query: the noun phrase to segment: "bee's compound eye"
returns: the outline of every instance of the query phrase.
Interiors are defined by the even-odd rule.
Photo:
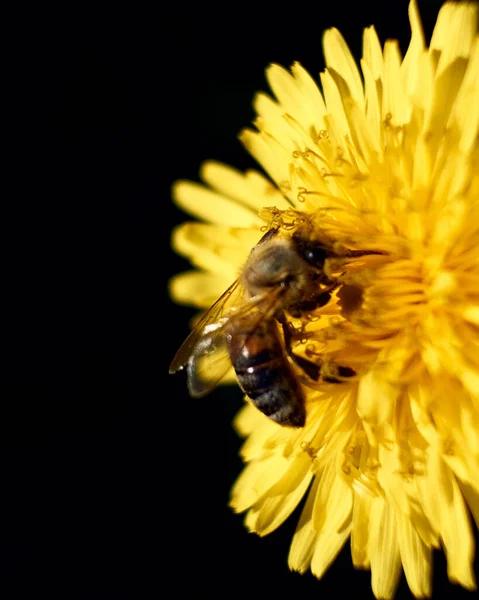
[[[325,261],[332,252],[326,246],[317,240],[312,240],[294,233],[293,238],[299,256],[310,265],[318,269],[323,269]]]
[[[324,266],[324,262],[328,256],[327,250],[322,247],[318,246],[313,248],[310,247],[305,249],[305,251],[303,255],[306,261],[313,266],[320,268]]]

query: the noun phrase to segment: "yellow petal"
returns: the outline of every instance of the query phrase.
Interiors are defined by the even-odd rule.
[[[473,563],[474,561],[474,542],[471,531],[471,526],[465,505],[459,490],[455,484],[453,505],[449,515],[450,520],[444,523],[443,536],[448,564],[447,570],[449,579],[453,582],[457,582],[468,590],[475,590],[476,586]]]
[[[207,308],[213,304],[223,293],[229,286],[232,282],[219,275],[202,271],[189,271],[175,276],[169,281],[169,292],[176,302],[192,305],[201,308]]]
[[[438,75],[458,58],[466,58],[470,55],[471,48],[477,28],[477,5],[472,2],[446,2],[440,9],[430,42],[430,50],[435,50],[440,52],[440,57],[437,69]]]
[[[279,209],[287,209],[289,204],[280,191],[265,177],[257,171],[248,171],[244,174],[237,170],[229,166],[213,161],[209,161],[202,164],[200,175],[203,180],[210,186],[225,196],[236,200],[246,207],[251,209],[256,213],[266,206],[274,205]],[[230,224],[234,222],[230,220]]]
[[[370,564],[370,560],[368,548],[369,546],[369,535],[373,504],[373,495],[366,492],[360,493],[355,492],[353,508],[351,538],[351,550],[352,560],[355,568],[368,568]]]
[[[249,508],[263,496],[268,489],[272,488],[287,468],[288,464],[286,460],[281,454],[272,454],[272,455],[259,461],[250,464],[244,470],[233,486],[231,493],[230,506],[237,512],[242,512]]]
[[[405,83],[405,89],[408,95],[412,96],[418,84],[420,75],[419,66],[420,61],[425,49],[425,39],[416,0],[412,0],[409,4],[408,10],[412,33],[410,43],[401,66],[401,74],[402,78]]]
[[[470,521],[460,489],[451,472],[436,452],[430,452],[427,468],[429,484],[438,505],[437,509],[439,514],[440,530],[444,545],[447,558],[447,567],[449,579],[460,584],[464,587],[471,590],[475,589],[475,580],[473,567],[474,553],[474,541],[472,535]]]
[[[275,485],[265,493],[262,499],[258,501],[257,505],[250,510],[247,517],[247,526],[262,537],[275,530],[294,510],[304,495],[311,481],[312,475],[310,468],[311,460],[306,453],[300,453],[291,463],[287,471]]]
[[[365,91],[367,112],[366,113],[374,135],[375,144],[379,145],[381,137],[381,107],[382,95],[379,87],[371,72],[369,64],[365,60],[361,60],[361,65],[365,83]]]
[[[234,200],[211,190],[200,184],[188,181],[177,181],[174,185],[172,191],[174,200],[179,207],[194,216],[204,221],[218,225],[230,226],[233,224],[237,227],[259,227],[263,224],[256,212]]]
[[[318,488],[319,478],[315,477],[313,484],[309,493],[293,538],[288,558],[289,569],[303,573],[310,567],[312,557],[314,552],[317,536],[317,532],[313,529],[312,520],[312,512]]]
[[[451,119],[456,121],[461,135],[459,146],[461,151],[465,154],[469,153],[473,149],[477,139],[479,124],[479,84],[478,80],[479,74],[479,38],[475,38],[470,57],[468,61],[467,68],[453,108],[451,112]]]
[[[233,422],[233,425],[238,434],[242,437],[246,437],[257,429],[264,421],[261,417],[263,416],[261,412],[256,409],[251,403],[246,403],[242,409],[237,414]],[[270,421],[268,418],[268,424]]]
[[[435,150],[438,144],[442,141],[444,132],[452,111],[456,97],[465,73],[467,62],[464,58],[460,58],[451,63],[436,76],[432,92],[432,98],[424,118],[424,130],[428,135],[428,144]]]
[[[338,474],[335,461],[330,461],[320,476],[312,517],[314,530],[320,533],[326,528],[330,527],[333,522],[338,529],[343,528],[344,522],[339,519],[349,519],[352,508],[352,490]]]
[[[280,186],[289,180],[289,163],[291,159],[291,155],[272,137],[263,133],[258,133],[250,129],[244,129],[240,134],[239,139],[251,155],[257,160],[276,183]]]
[[[335,141],[342,150],[344,152],[346,148],[345,143],[345,138],[350,136],[350,132],[341,97],[339,90],[330,71],[327,69],[322,73],[320,74],[321,82],[328,112],[333,118],[339,133]]]
[[[364,111],[364,94],[361,79],[357,65],[343,37],[336,28],[332,28],[325,31],[323,39],[324,54],[327,66],[337,72],[345,82],[353,99],[360,109]]]
[[[354,142],[357,150],[361,155],[367,165],[372,165],[374,161],[381,158],[381,153],[380,140],[375,131],[374,127],[371,122],[356,105],[349,105],[345,97],[346,113],[352,136]]]
[[[321,578],[337,556],[347,540],[350,534],[351,525],[349,524],[341,530],[337,530],[332,527],[324,531],[318,536],[314,553],[311,563],[311,571],[317,578]]]
[[[367,65],[373,80],[376,81],[381,79],[383,75],[384,62],[383,61],[383,55],[380,42],[376,32],[374,26],[366,27],[363,34],[363,42],[362,53],[364,61]]]
[[[377,476],[378,482],[383,490],[387,500],[398,510],[408,511],[410,499],[407,495],[404,485],[402,472],[404,468],[400,460],[400,449],[393,443],[380,445],[378,449],[378,457],[379,463]],[[386,430],[386,438],[394,439],[389,427]]]
[[[393,510],[389,503],[378,497],[374,503],[370,541],[369,553],[371,562],[372,582],[372,589],[375,596],[384,600],[393,599],[401,572],[401,561],[397,536],[397,529],[395,517]]]
[[[300,122],[304,121],[304,116],[303,96],[299,89],[294,77],[284,68],[276,64],[270,64],[266,70],[266,75],[269,85],[279,102],[284,112],[288,113]]]
[[[425,545],[409,519],[399,512],[396,512],[398,537],[401,559],[408,584],[412,592],[416,598],[431,597],[431,576],[432,554],[431,549]]]
[[[479,491],[471,486],[469,485],[461,484],[461,490],[463,494],[467,504],[470,510],[476,525],[479,529]]]
[[[357,406],[358,415],[373,426],[378,426],[390,421],[392,416],[397,396],[400,392],[399,387],[383,379],[379,373],[372,371],[363,377],[359,384]]]
[[[397,126],[402,125],[408,122],[410,117],[410,105],[407,99],[400,75],[401,57],[399,46],[396,40],[389,40],[385,43],[384,54],[384,90],[382,112],[382,119],[390,119],[393,126]]]
[[[222,228],[217,226],[199,223],[194,223],[184,223],[173,230],[172,237],[172,246],[176,252],[187,257],[193,265],[216,274],[222,278],[232,282],[238,277],[240,269],[244,263],[251,249],[264,234],[260,229],[242,229],[238,230]]]
[[[286,156],[290,159],[294,151],[301,151],[310,144],[310,139],[306,132],[288,113],[284,112],[284,108],[273,100],[269,95],[262,93],[258,93],[254,99],[253,106],[259,117],[256,122],[261,130],[272,136],[281,148],[286,152]]]
[[[352,490],[337,473],[336,461],[332,460],[326,467],[321,476],[317,476],[319,482],[310,496],[314,498],[314,503],[311,514],[311,529],[308,529],[309,535],[308,539],[311,545],[315,541],[313,554],[311,564],[311,569],[314,575],[320,579],[342,547],[349,536],[351,528],[351,518],[353,502]],[[315,540],[313,536],[314,531],[318,534]]]
[[[309,132],[308,126],[316,128],[314,132],[316,135],[322,128],[323,121],[322,118],[326,111],[324,100],[317,84],[306,70],[297,62],[292,65],[291,69],[294,76],[301,91],[303,100],[301,104],[305,111],[305,121],[303,124]]]
[[[409,91],[411,101],[413,105],[421,110],[421,115],[424,111],[428,110],[432,100],[434,86],[434,64],[432,56],[425,50],[418,58],[414,68],[417,70],[417,77],[414,88]],[[416,138],[413,136],[411,141],[413,146],[416,141]],[[421,118],[419,122],[423,123],[423,118]]]
[[[425,136],[423,136],[417,140],[415,150],[413,172],[413,189],[416,191],[428,189],[431,179],[433,165],[432,163],[430,149],[427,143]],[[409,220],[408,224],[410,225],[411,234],[414,235],[414,239],[422,240],[424,236],[424,224],[422,221],[420,213],[414,221]],[[414,231],[414,225],[416,230]]]

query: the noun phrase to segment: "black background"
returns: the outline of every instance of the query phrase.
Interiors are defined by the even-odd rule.
[[[201,402],[188,399],[183,375],[167,376],[168,363],[187,332],[192,310],[172,304],[167,296],[166,280],[189,265],[168,247],[171,228],[188,217],[170,203],[170,186],[178,178],[196,179],[201,161],[212,157],[244,169],[256,166],[235,137],[254,117],[250,102],[256,90],[265,89],[264,68],[271,61],[287,66],[297,59],[316,76],[322,68],[321,31],[338,25],[356,56],[360,54],[362,28],[375,23],[381,39],[399,38],[404,52],[409,34],[406,1],[352,2],[271,4],[267,9],[243,4],[199,5],[130,2],[123,6],[101,2],[2,3],[0,7],[0,43],[1,87],[0,140],[5,154],[1,164],[3,341],[4,351],[0,408],[0,593],[4,598],[47,597],[69,599],[177,597],[181,594],[316,594],[326,597],[347,593],[353,585],[357,596],[370,597],[369,573],[354,572],[347,547],[320,583],[309,574],[302,577],[288,572],[286,560],[295,518],[265,540],[246,533],[240,517],[227,508],[229,489],[242,467],[237,455],[240,444],[229,423],[242,402],[238,390],[222,388]],[[426,30],[430,33],[440,2],[419,2]],[[441,555],[436,564],[436,592],[451,593]],[[410,597],[403,580],[398,597]]]

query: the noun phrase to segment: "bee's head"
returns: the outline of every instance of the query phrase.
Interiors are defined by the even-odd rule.
[[[243,274],[244,282],[246,287],[253,296],[263,292],[270,288],[288,285],[294,282],[304,268],[304,264],[291,240],[279,237],[275,237],[270,240],[264,242],[257,246],[251,254],[246,264]]]
[[[310,239],[295,233],[292,237],[293,242],[299,255],[310,265],[320,270],[324,269],[324,264],[326,259],[334,254],[326,244],[319,241]]]

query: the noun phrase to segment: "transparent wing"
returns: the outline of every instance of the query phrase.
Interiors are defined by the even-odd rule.
[[[231,309],[240,307],[245,301],[245,291],[238,278],[208,310],[203,316],[186,339],[174,357],[169,369],[170,374],[174,373],[182,369],[189,363],[191,356],[195,353],[195,349],[199,347],[199,342],[212,331],[223,325],[226,319],[230,317],[229,313]],[[261,239],[257,245],[261,244],[275,236],[278,231],[278,227],[268,231]],[[249,301],[245,309],[249,311]],[[253,253],[255,249],[254,247],[251,252]]]
[[[215,388],[231,366],[231,364],[223,328],[222,328],[211,335],[203,337],[194,349],[193,353],[190,355],[187,366],[188,382],[188,389],[191,396],[196,398],[204,396]]]
[[[282,290],[276,288],[266,293],[248,300],[241,306],[221,325],[206,335],[202,336],[194,348],[189,358],[187,367],[189,392],[192,397],[202,397],[216,387],[231,366],[231,362],[227,345],[227,334],[234,335],[235,327],[243,333],[247,333],[244,343],[246,345],[249,338],[266,318],[271,318]]]
[[[238,326],[252,334],[265,318],[272,318],[282,291],[281,287],[272,288],[263,294],[244,300],[244,288],[236,281],[212,306],[200,320],[178,351],[173,360],[170,367],[170,374],[187,367],[189,394],[194,397],[202,397],[216,387],[231,366],[226,340],[226,330],[233,331]]]
[[[242,302],[244,290],[237,279],[208,310],[203,316],[186,339],[174,357],[169,369],[170,374],[182,369],[189,363],[191,358],[204,340],[212,332],[220,328],[227,318],[226,316],[233,306]],[[205,346],[205,353],[207,351]]]

